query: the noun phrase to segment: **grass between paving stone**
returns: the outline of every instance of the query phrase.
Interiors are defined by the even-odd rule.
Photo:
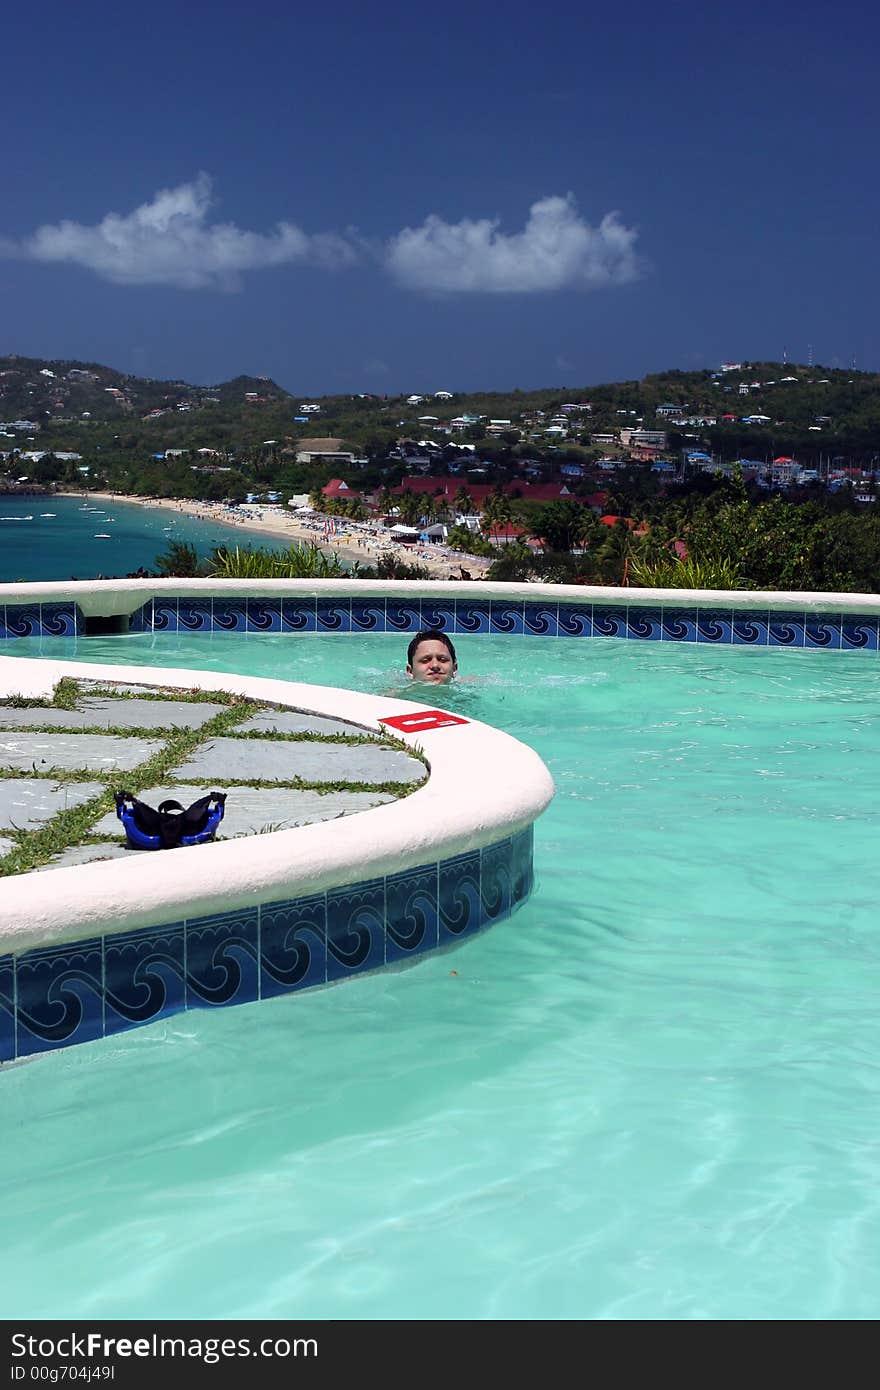
[[[17,845],[0,859],[0,877],[23,873],[38,867],[64,851],[85,842],[104,842],[89,836],[90,825],[115,808],[115,792],[122,789],[134,795],[152,785],[171,780],[174,785],[204,785],[205,778],[190,782],[172,776],[175,767],[203,744],[218,737],[236,736],[245,740],[249,735],[234,735],[235,727],[254,713],[256,701],[224,692],[227,708],[196,729],[180,728],[139,730],[115,727],[100,729],[101,734],[127,737],[146,736],[164,743],[163,749],[127,773],[112,773],[105,791],[79,806],[64,809],[34,831],[14,828],[5,832]],[[253,779],[224,779],[224,787],[245,786],[255,788],[309,790],[325,795],[341,791],[389,794],[398,799],[416,790],[421,783],[341,781],[316,783],[296,778],[285,780]],[[35,778],[66,784],[108,779],[107,770],[52,768],[39,771],[35,766],[30,770],[0,769],[0,780]],[[350,737],[346,735],[279,736],[279,740],[361,744],[402,750],[428,766],[423,752],[388,734],[380,739],[367,735]],[[56,700],[35,702],[13,699],[2,703],[19,707],[26,706],[72,708],[82,693],[77,683],[66,678],[56,690]],[[62,730],[45,726],[34,731],[56,733]],[[62,684],[68,686],[61,694],[62,703],[56,703]],[[263,731],[256,731],[257,740],[264,737]]]
[[[16,695],[0,699],[0,707],[19,708],[57,708],[69,710],[75,708],[80,695],[79,683],[71,678],[65,677],[58,683],[52,698],[35,698]]]
[[[165,687],[153,690],[145,688],[130,691],[99,684],[87,684],[82,688],[80,693],[91,698],[101,698],[127,700],[149,700],[159,702],[192,703],[217,703],[229,705],[239,703],[243,698],[247,698],[252,709],[261,710],[268,707],[265,703],[227,691],[209,691],[196,688],[185,688]]]
[[[124,725],[104,725],[84,728],[80,726],[48,725],[35,723],[25,725],[17,724],[11,729],[0,728],[0,738],[4,734],[16,735],[25,733],[50,734],[93,734],[123,737],[166,738],[173,729],[180,727],[175,725],[165,727]],[[253,731],[237,732],[233,730],[225,736],[234,738],[239,741],[310,742],[356,746],[367,745],[374,747],[393,747],[391,740],[379,735],[353,735],[310,733],[274,733],[270,731]]]

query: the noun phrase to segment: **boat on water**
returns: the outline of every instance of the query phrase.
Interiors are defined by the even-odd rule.
[[[94,538],[111,538],[110,533],[95,533]]]
[[[26,515],[24,516],[8,516],[0,517],[0,521],[29,521],[34,519],[32,515]]]
[[[54,517],[58,514],[52,513],[42,513],[38,515],[42,518]]]

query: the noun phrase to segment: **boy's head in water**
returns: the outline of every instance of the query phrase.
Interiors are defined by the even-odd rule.
[[[446,684],[452,681],[457,671],[456,653],[452,642],[443,631],[423,630],[416,634],[408,645],[406,671],[409,678],[416,681],[433,684]]]

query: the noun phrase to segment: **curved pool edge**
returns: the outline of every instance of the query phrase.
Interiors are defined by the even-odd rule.
[[[415,703],[328,687],[226,673],[0,657],[0,695],[46,696],[63,676],[238,694],[388,732],[422,753],[430,766],[427,782],[403,799],[337,820],[173,851],[5,877],[0,905],[0,1062],[112,1034],[188,1008],[239,1004],[328,983],[445,947],[515,913],[533,889],[533,825],[554,795],[552,778],[537,753],[491,726]]]

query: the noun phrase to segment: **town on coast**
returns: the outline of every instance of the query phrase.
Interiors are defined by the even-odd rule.
[[[81,493],[65,489],[65,495],[82,496],[107,502],[122,501],[148,508],[160,508],[226,527],[239,534],[241,545],[255,544],[271,548],[280,545],[314,545],[326,553],[334,555],[345,565],[373,565],[384,556],[392,554],[421,567],[434,579],[481,578],[492,564],[489,558],[456,552],[439,543],[401,545],[389,536],[388,529],[375,522],[357,521],[308,509],[297,511],[279,505],[242,503],[234,506],[225,503],[164,498],[149,498],[91,491]]]

